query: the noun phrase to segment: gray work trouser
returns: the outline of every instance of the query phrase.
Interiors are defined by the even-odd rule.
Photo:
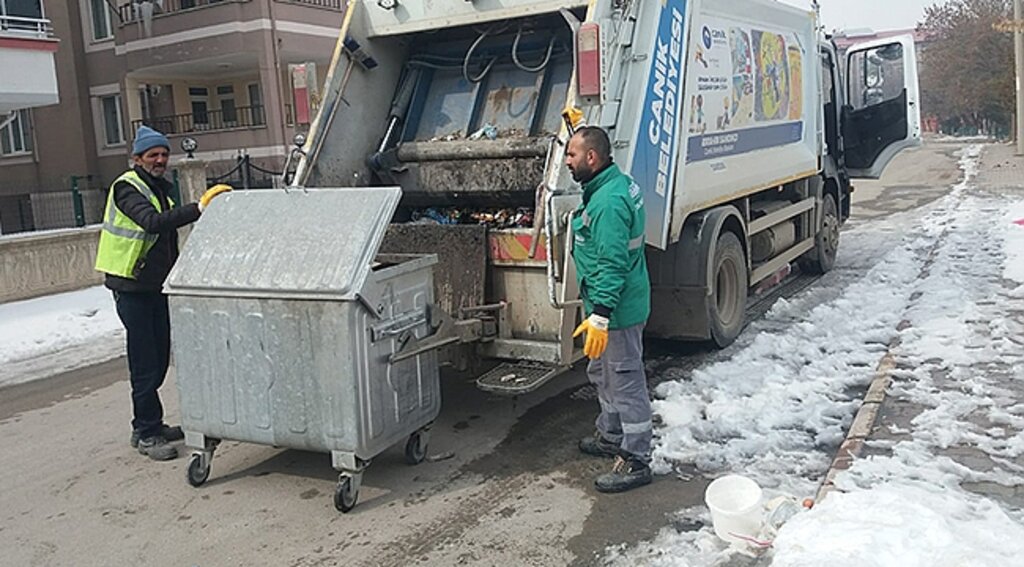
[[[587,370],[589,379],[596,387],[601,408],[601,412],[596,421],[597,430],[607,440],[619,443],[621,449],[646,463],[650,460],[652,434],[651,405],[642,358],[643,348],[642,341],[643,323],[623,329],[610,330],[607,348],[601,357],[590,361]]]

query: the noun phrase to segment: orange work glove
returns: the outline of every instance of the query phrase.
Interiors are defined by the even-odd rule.
[[[216,196],[222,193],[232,191],[233,189],[230,185],[222,184],[217,184],[207,190],[201,197],[199,201],[199,205],[200,211],[203,211]]]
[[[586,337],[584,347],[584,354],[591,359],[601,358],[607,347],[609,334],[608,329],[609,319],[596,314],[592,314],[575,329],[573,336],[575,338],[586,332]]]

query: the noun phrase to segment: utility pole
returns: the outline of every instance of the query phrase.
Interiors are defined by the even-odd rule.
[[[1017,149],[1016,154],[1019,156],[1024,155],[1024,92],[1022,92],[1022,81],[1024,81],[1024,31],[1021,27],[1022,23],[1022,0],[1014,0],[1014,26],[1015,60],[1016,70],[1015,74],[1016,80],[1016,131]]]

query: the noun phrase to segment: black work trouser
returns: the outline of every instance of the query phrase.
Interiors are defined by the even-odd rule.
[[[158,392],[164,381],[168,369],[170,356],[170,327],[167,297],[160,292],[145,292],[141,293],[114,291],[114,297],[118,315],[126,330],[127,351],[133,409],[132,427],[143,438],[159,434],[163,423],[163,409]]]

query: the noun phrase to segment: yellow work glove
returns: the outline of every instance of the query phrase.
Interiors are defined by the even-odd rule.
[[[584,353],[588,358],[593,359],[600,358],[607,348],[608,340],[608,329],[609,319],[600,315],[592,314],[575,329],[573,336],[575,338],[586,332],[586,337],[584,347]]]
[[[577,129],[586,125],[583,112],[581,109],[575,107],[569,106],[562,111],[562,117],[568,132],[570,135],[574,134]]]
[[[201,212],[209,205],[213,198],[222,193],[232,191],[233,189],[230,185],[222,184],[217,184],[207,190],[201,197],[199,201],[199,208]]]

